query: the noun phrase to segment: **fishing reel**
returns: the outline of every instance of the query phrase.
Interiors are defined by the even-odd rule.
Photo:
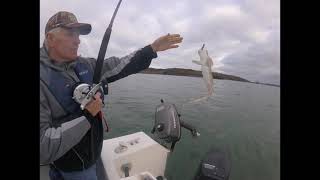
[[[77,86],[74,90],[73,94],[73,98],[76,102],[80,104],[81,111],[82,110],[84,110],[85,106],[92,100],[93,100],[96,93],[100,90],[103,93],[101,94],[107,95],[108,93],[108,84],[106,81],[102,81],[99,83],[94,85],[90,85],[85,83],[83,83]]]

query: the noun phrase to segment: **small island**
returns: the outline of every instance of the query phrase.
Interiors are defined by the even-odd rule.
[[[202,73],[203,72],[190,69],[175,68],[161,69],[151,68],[149,68],[142,71],[140,71],[140,73],[147,74],[155,74],[168,75],[183,76],[198,77],[202,77]],[[245,82],[259,84],[267,85],[272,86],[281,87],[278,85],[265,83],[257,82],[252,82],[248,80],[237,76],[224,74],[222,73],[212,72],[214,79],[229,80]]]

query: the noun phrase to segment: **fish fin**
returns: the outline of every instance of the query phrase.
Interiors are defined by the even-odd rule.
[[[201,61],[192,60],[192,62],[199,65],[203,65],[201,62]]]
[[[202,101],[204,101],[208,100],[210,96],[206,95],[208,96],[203,96],[195,99],[191,99],[188,103],[194,103]]]

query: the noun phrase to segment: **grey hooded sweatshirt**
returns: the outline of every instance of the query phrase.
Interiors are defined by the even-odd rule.
[[[44,83],[40,79],[40,164],[48,164],[58,159],[80,142],[91,126],[85,116],[81,116],[62,124],[58,127],[53,127],[53,119],[66,115],[67,113],[62,107]],[[154,53],[150,45],[145,47],[130,54],[122,58],[112,57],[105,59],[102,71],[102,79],[106,79],[110,83],[127,76],[136,73],[149,67],[152,59],[157,57],[157,53]],[[78,61],[89,64],[93,73],[95,68],[96,60],[93,58],[88,58],[78,57],[75,61],[67,63],[59,63],[52,61],[49,57],[46,49],[43,46],[40,50],[40,62],[44,65],[60,72],[71,81],[80,82],[74,70],[75,62]]]

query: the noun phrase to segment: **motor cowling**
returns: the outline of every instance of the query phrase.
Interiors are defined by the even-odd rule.
[[[177,111],[175,104],[163,103],[163,100],[162,103],[156,107],[154,128],[153,126],[152,133],[154,133],[156,137],[157,138],[163,140],[167,143],[174,143],[180,140],[181,134],[181,129],[179,113]]]
[[[201,162],[196,175],[195,180],[228,180],[229,178],[231,167],[231,161],[229,153],[225,150],[214,148],[213,148],[208,152],[207,152]]]

